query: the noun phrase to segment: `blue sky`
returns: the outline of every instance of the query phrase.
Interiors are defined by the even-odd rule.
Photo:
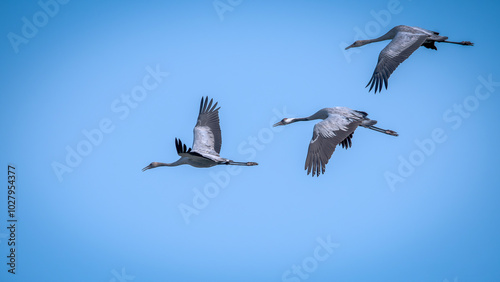
[[[2,281],[442,281],[498,281],[500,274],[499,184],[497,130],[500,81],[497,32],[499,5],[493,1],[474,2],[416,1],[239,1],[58,1],[3,1],[0,48],[2,101],[0,113],[3,123],[1,165],[17,167],[16,275],[7,272],[7,188],[0,191],[0,276]],[[270,125],[283,117],[307,117],[323,107],[344,106],[368,112],[380,127],[398,131],[396,138],[361,128],[355,132],[350,150],[336,149],[323,176],[312,178],[303,169],[314,122],[303,122],[276,129]],[[389,81],[389,89],[375,95],[364,88],[374,69],[378,54],[388,42],[376,43],[346,51],[342,49],[356,39],[374,38],[401,24],[435,30],[455,41],[472,40],[474,47],[437,43],[438,51],[420,48],[394,72]],[[186,166],[140,171],[152,161],[173,162],[178,158],[173,141],[177,137],[190,146],[201,96],[213,97],[219,104],[223,144],[220,155],[238,161],[257,161],[259,166],[230,170],[224,166],[202,169]]]

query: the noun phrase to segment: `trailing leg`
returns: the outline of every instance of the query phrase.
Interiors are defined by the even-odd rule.
[[[371,125],[372,126],[366,126],[366,128],[379,132],[393,136],[398,136],[398,133],[394,131],[386,129],[379,128]]]

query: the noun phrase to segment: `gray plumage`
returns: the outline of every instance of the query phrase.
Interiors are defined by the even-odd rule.
[[[169,163],[153,162],[144,168],[143,171],[161,166],[177,166],[187,164],[194,167],[203,168],[219,165],[230,165],[253,166],[258,164],[254,162],[236,162],[219,156],[222,142],[218,111],[220,107],[217,108],[217,102],[213,105],[213,99],[208,100],[208,96],[201,100],[199,114],[196,124],[193,130],[193,144],[192,148],[188,148],[181,140],[176,138],[175,142],[177,153],[181,158],[173,163]]]
[[[351,147],[353,134],[359,125],[360,126],[393,136],[399,136],[395,131],[382,129],[374,126],[377,122],[366,117],[369,115],[366,112],[353,110],[345,107],[336,107],[332,108],[325,108],[306,118],[284,118],[273,126],[285,125],[299,121],[306,121],[318,119],[324,120],[314,125],[312,140],[310,142],[305,164],[305,169],[309,175],[312,171],[312,176],[323,174],[326,166],[337,145],[340,145],[346,149]]]
[[[370,43],[392,39],[392,41],[380,52],[377,65],[371,78],[366,87],[370,86],[369,92],[375,87],[375,92],[381,91],[383,84],[387,90],[389,77],[399,65],[421,46],[431,49],[437,50],[434,42],[440,42],[471,46],[474,44],[468,41],[457,42],[447,41],[448,37],[438,35],[440,33],[416,27],[400,25],[393,28],[388,32],[380,37],[375,39],[363,40],[356,41],[351,45],[345,48],[346,50],[353,47],[359,47]]]
[[[208,104],[208,97],[206,97],[204,102],[202,97],[202,100],[200,104],[199,116],[198,117],[197,122],[193,130],[193,151],[204,153],[211,155],[219,155],[222,143],[220,126],[219,121],[218,111],[220,107],[216,108],[217,104],[216,102],[212,107],[213,100],[212,98]]]

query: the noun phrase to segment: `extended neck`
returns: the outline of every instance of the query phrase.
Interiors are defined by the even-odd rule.
[[[156,168],[162,166],[178,166],[187,163],[184,158],[180,158],[180,159],[173,163],[169,163],[153,162],[149,165],[142,169],[142,171],[147,171],[145,170]]]
[[[307,121],[321,118],[322,119],[326,118],[322,116],[320,117],[318,116],[318,112],[313,115],[308,117],[300,118],[285,118],[281,121],[273,125],[274,127],[277,126],[282,126],[286,125],[300,121]]]
[[[392,39],[386,36],[388,34],[384,35],[380,37],[374,39],[360,40],[361,46],[364,45],[376,42],[378,42],[390,39]]]
[[[390,31],[383,35],[377,38],[364,40],[359,40],[361,43],[361,45],[364,45],[376,42],[378,42],[386,40],[393,39],[395,35],[395,34],[394,30],[390,30]]]
[[[290,124],[291,123],[292,123],[300,121],[307,121],[312,120],[308,117],[304,117],[306,118],[291,118]]]
[[[312,115],[308,117],[304,118],[304,120],[311,120],[324,119],[328,118],[328,110],[329,109],[325,108],[318,111]]]
[[[158,162],[157,165],[157,167],[164,166],[176,166],[181,165],[176,163],[178,162],[170,163],[164,163]]]
[[[321,111],[318,112],[308,117],[300,118],[291,118],[291,120],[288,124],[300,121],[309,121],[319,119],[324,119],[328,117],[329,116]]]
[[[172,167],[181,165],[186,164],[187,164],[187,163],[184,158],[181,157],[180,159],[172,163],[166,163],[156,162],[156,167],[165,166],[167,166]]]
[[[185,164],[187,164],[186,158],[182,157],[176,161],[172,163],[158,163],[158,166],[169,166],[174,167],[172,166],[177,166]]]

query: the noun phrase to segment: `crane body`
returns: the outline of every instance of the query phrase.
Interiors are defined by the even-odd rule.
[[[321,109],[311,116],[303,118],[284,118],[272,126],[281,126],[300,121],[307,121],[319,119],[324,120],[314,125],[313,136],[310,142],[305,164],[305,169],[309,175],[312,171],[312,176],[323,174],[326,166],[337,145],[339,145],[346,149],[352,147],[352,139],[354,131],[360,126],[382,133],[394,136],[398,136],[397,132],[390,130],[382,129],[374,126],[378,121],[367,118],[368,114],[366,112],[353,110],[345,107],[334,107]]]
[[[207,97],[201,99],[199,115],[195,126],[193,130],[193,144],[192,148],[188,148],[181,140],[176,138],[175,142],[177,153],[180,157],[176,162],[170,163],[153,162],[144,168],[143,171],[162,166],[169,166],[190,165],[199,168],[206,168],[218,165],[231,165],[250,166],[259,165],[254,162],[236,162],[229,159],[223,158],[219,155],[222,143],[218,112],[217,103],[213,104],[213,98],[209,102]]]
[[[361,40],[357,40],[351,45],[345,48],[346,50],[354,47],[358,47],[375,42],[390,40],[392,41],[380,52],[377,64],[372,76],[366,87],[370,86],[369,92],[374,88],[374,92],[381,91],[383,85],[387,90],[388,84],[388,80],[390,76],[399,65],[404,61],[415,51],[422,46],[430,49],[437,50],[435,42],[449,43],[470,46],[475,45],[469,41],[456,42],[448,41],[448,37],[439,35],[438,32],[432,31],[417,27],[413,27],[400,25],[393,28],[385,34],[375,39]]]

